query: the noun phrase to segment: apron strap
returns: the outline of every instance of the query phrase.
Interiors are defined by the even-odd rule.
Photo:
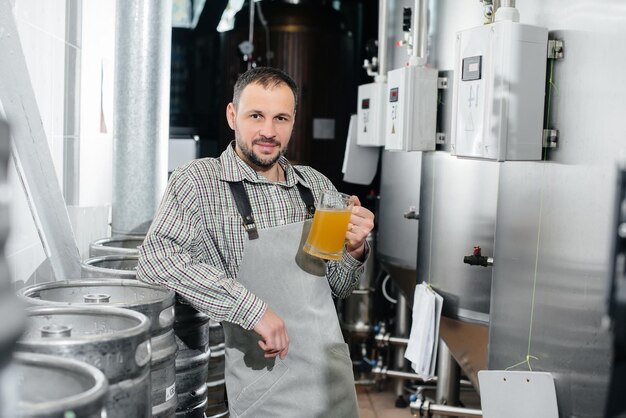
[[[242,180],[235,182],[228,182],[229,187],[233,196],[238,210],[243,220],[243,224],[244,228],[248,234],[248,238],[251,240],[257,239],[259,237],[252,210],[251,204]],[[296,184],[301,198],[305,204],[309,215],[314,215],[315,211],[314,197],[312,191],[304,184],[304,180],[301,173],[293,166],[292,167],[298,178]]]
[[[307,208],[307,210],[310,215],[314,215],[315,211],[314,197],[312,191],[307,187],[303,184],[304,180],[299,170],[292,166],[292,168],[296,174],[299,180],[296,184],[301,197]]]
[[[244,228],[248,234],[248,239],[253,240],[259,238],[258,232],[252,212],[252,209],[249,198],[244,186],[243,181],[239,181],[237,182],[228,182],[230,189],[235,201],[238,210],[243,220],[243,224]]]

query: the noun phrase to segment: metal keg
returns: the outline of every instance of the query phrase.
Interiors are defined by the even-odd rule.
[[[177,418],[203,418],[207,403],[207,392],[206,383],[208,376],[208,369],[209,353],[208,349],[209,337],[209,317],[181,301],[177,301],[175,308],[175,317],[174,328],[179,351],[176,360],[176,381],[178,401]]]
[[[106,255],[89,258],[81,263],[82,276],[86,278],[95,278],[99,279],[110,278],[114,278],[131,280],[136,279],[136,271],[138,263],[138,255]]]
[[[130,235],[126,236],[109,237],[97,240],[90,244],[89,249],[89,257],[95,257],[109,255],[120,255],[124,256],[131,255],[137,255],[139,246],[140,246],[145,238],[145,235]]]
[[[207,401],[206,417],[213,418],[227,416],[228,410],[226,403],[225,370],[225,344],[224,333],[222,325],[218,322],[211,320],[209,323],[209,347],[210,355],[208,367],[207,390]]]
[[[75,360],[49,355],[16,352],[10,368],[17,397],[17,416],[21,418],[66,418],[70,417],[91,418],[103,418],[107,416],[104,407],[108,387],[106,378],[100,370],[88,364]]]
[[[177,301],[175,311],[174,332],[177,338],[178,354],[183,360],[176,360],[175,369],[176,390],[178,399],[177,415],[191,418],[195,417],[200,405],[206,402],[206,373],[208,358],[207,347],[209,336],[208,322],[209,317],[188,305]],[[83,275],[90,277],[132,279],[136,279],[136,271],[139,257],[130,253],[123,255],[119,254],[115,255],[105,253],[111,246],[98,250],[105,255],[90,258],[83,263]],[[194,373],[195,368],[189,365],[190,360],[195,364],[204,361],[203,373]],[[143,240],[144,236],[136,236],[134,241],[138,246]],[[188,349],[191,353],[185,353]]]
[[[68,307],[40,307],[27,309],[26,329],[17,345],[18,351],[56,355],[85,362],[101,370],[108,379],[109,390],[105,405],[108,418],[151,418],[151,395],[150,372],[151,349],[150,342],[150,323],[145,315],[126,309],[106,307],[66,306]]]
[[[23,306],[23,302],[16,298],[13,287],[10,283],[0,283],[0,318],[2,321],[2,326],[0,326],[0,370],[7,364],[11,357],[11,352],[13,351],[15,343],[18,339],[22,331],[24,323]],[[2,263],[0,260],[0,269],[2,269]]]
[[[22,289],[17,293],[29,303],[40,306],[51,305],[58,306],[94,304],[132,309],[147,316],[151,322],[151,345],[152,349],[151,372],[152,398],[152,413],[154,418],[174,417],[177,404],[176,389],[175,360],[177,347],[173,329],[174,317],[174,292],[160,287],[153,286],[134,280],[110,279],[98,280],[89,280],[57,281],[30,286]]]
[[[206,382],[208,378],[208,373],[209,351],[206,350],[206,346],[202,349],[192,349],[186,346],[181,340],[177,338],[178,345],[179,350],[176,359],[176,385],[178,400],[178,407],[176,411],[176,417],[193,418],[203,418],[207,403],[207,391]]]

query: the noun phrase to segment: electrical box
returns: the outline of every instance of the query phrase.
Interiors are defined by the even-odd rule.
[[[436,69],[419,66],[408,66],[394,70],[388,72],[386,101],[385,150],[412,151],[426,151],[435,150],[436,138],[436,118],[437,114],[438,74]]]
[[[540,160],[542,156],[542,142],[548,29],[509,21],[502,21],[457,33],[455,63],[451,142],[451,154],[461,157],[473,157],[499,161],[512,160]]]
[[[385,116],[385,110],[386,100],[385,102],[386,83],[370,83],[359,86],[358,91],[357,127],[356,144],[360,146],[385,146],[385,132],[384,128]]]

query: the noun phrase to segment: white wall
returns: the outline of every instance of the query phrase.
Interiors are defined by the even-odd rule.
[[[113,74],[115,31],[115,1],[82,1],[81,69],[80,120],[79,186],[78,206],[68,207],[81,255],[87,259],[89,242],[111,235],[109,225],[112,194],[112,120]]]
[[[58,179],[62,179],[63,165],[63,119],[64,97],[65,23],[65,0],[16,0],[13,11],[33,87]],[[25,283],[49,280],[51,272],[44,265],[46,257],[17,172],[12,160],[9,169],[9,184],[13,191],[13,199],[11,205],[11,229],[5,250],[13,280],[19,288]]]
[[[65,175],[78,182],[78,205],[67,207],[81,255],[86,258],[89,242],[108,235],[110,230],[109,225],[111,195],[112,111],[115,1],[15,0],[13,12],[32,84],[57,176],[62,188]],[[11,230],[5,251],[15,286],[19,288],[24,285],[54,279],[46,262],[46,256],[15,166],[12,162],[9,168],[9,184],[13,191],[11,206]],[[80,57],[80,115],[80,132],[64,132],[64,111],[67,89],[65,85],[66,73],[65,61],[68,54],[75,54]],[[82,6],[82,37],[75,43],[66,42],[66,7]],[[72,166],[63,152],[70,145],[78,148],[80,153],[78,171],[69,171]],[[105,109],[107,132],[102,132],[100,128],[101,106]],[[106,91],[101,95],[103,83]]]

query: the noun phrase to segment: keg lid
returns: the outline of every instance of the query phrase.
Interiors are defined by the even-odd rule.
[[[36,344],[49,344],[56,340],[87,341],[94,341],[101,342],[139,336],[149,337],[150,321],[145,315],[128,309],[94,306],[48,306],[46,307],[30,307],[25,310],[27,317],[25,330],[18,343],[18,347]]]
[[[175,296],[173,291],[160,287],[149,285],[136,280],[112,279],[88,279],[84,280],[77,280],[53,281],[29,286],[18,291],[18,296],[22,298],[30,305],[80,305],[96,301],[101,304],[108,295],[108,304],[112,306],[136,308],[137,306],[158,303],[162,303],[164,307],[174,305]],[[84,300],[88,294],[89,301]]]

